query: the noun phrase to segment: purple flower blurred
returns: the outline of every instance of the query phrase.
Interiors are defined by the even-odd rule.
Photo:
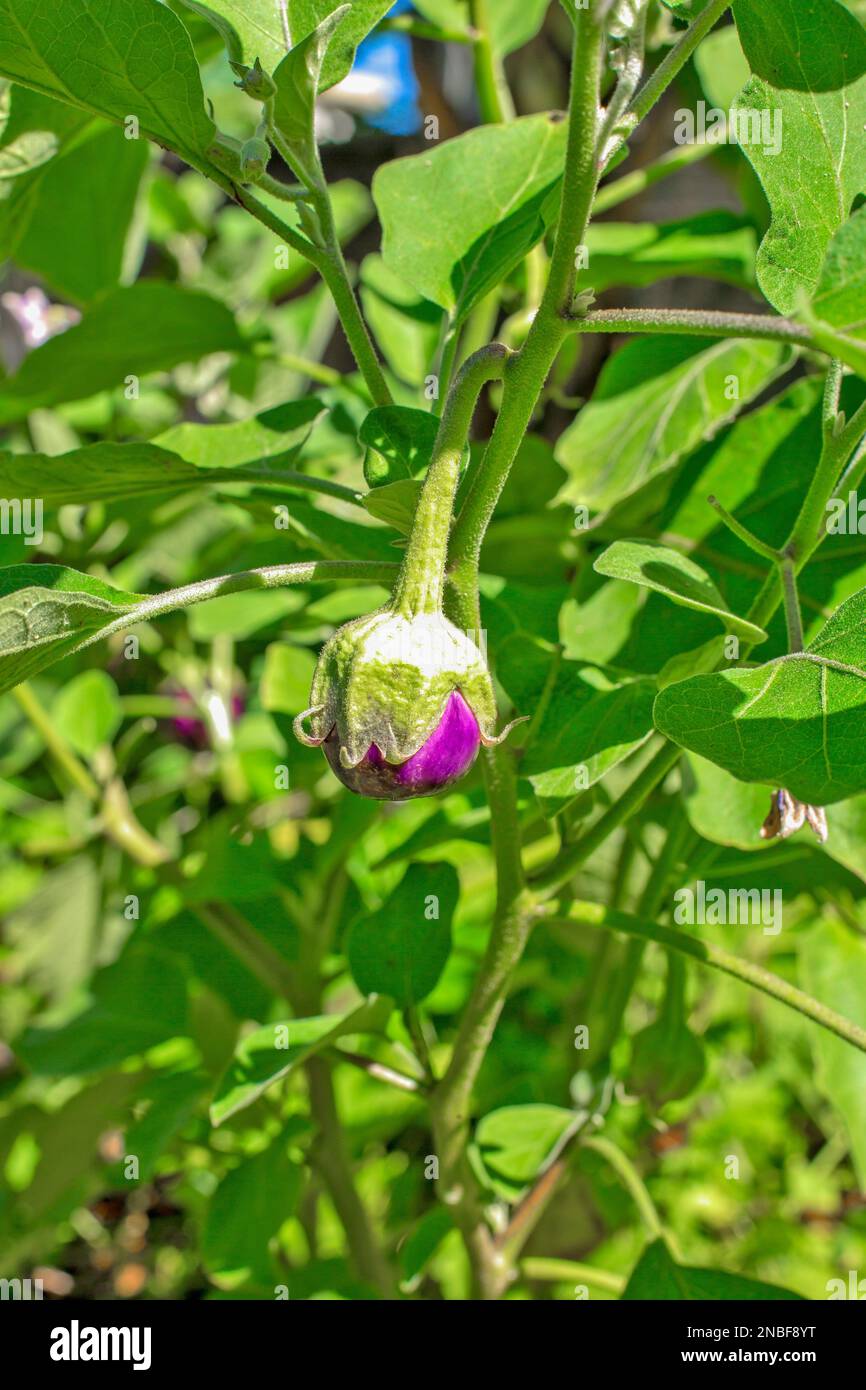
[[[171,691],[175,699],[184,706],[189,706],[191,713],[175,716],[172,720],[172,726],[179,739],[193,747],[201,749],[208,747],[211,742],[207,722],[196,712],[197,706],[192,694],[186,689]],[[230,719],[233,724],[245,712],[246,702],[241,692],[234,692],[231,700]]]

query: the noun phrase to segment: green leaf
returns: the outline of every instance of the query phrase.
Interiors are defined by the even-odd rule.
[[[866,31],[837,0],[735,0],[733,9],[744,51],[753,75],[734,108],[739,112],[769,112],[772,121],[781,121],[781,150],[749,140],[741,146],[761,181],[771,207],[772,223],[758,253],[758,282],[769,301],[783,314],[795,310],[802,293],[811,294],[817,285],[827,247],[836,231],[847,221],[857,194],[866,191]]]
[[[232,61],[252,66],[257,58],[266,70],[272,72],[286,56],[287,45],[277,0],[182,0],[187,8],[207,18],[220,33]],[[393,0],[353,0],[351,9],[340,18],[321,76],[320,90],[324,91],[343,79],[351,69],[358,44],[387,13]],[[345,9],[337,0],[288,0],[288,17],[292,47],[297,49],[311,33],[338,9]]]
[[[316,421],[326,409],[315,397],[274,407],[247,420],[215,425],[185,423],[174,426],[148,444],[100,442],[56,456],[0,452],[0,490],[6,497],[27,497],[36,487],[45,506],[84,505],[97,501],[141,497],[230,482],[280,483],[283,470],[297,459]]]
[[[642,516],[649,532],[675,537],[710,574],[731,612],[747,614],[763,583],[767,568],[726,528],[706,498],[714,493],[763,542],[777,549],[784,546],[812,480],[821,445],[820,376],[802,378],[765,405],[745,415],[712,446],[702,450],[688,461],[671,494],[668,506]],[[657,673],[667,661],[708,642],[719,630],[716,620],[683,608],[673,608],[663,596],[651,594],[631,620],[631,634],[601,657],[629,671]],[[866,584],[866,553],[858,537],[830,537],[817,557],[800,575],[800,589],[807,640],[814,636],[828,613]],[[787,651],[784,615],[779,611],[768,626],[772,647],[766,657]],[[843,384],[842,407],[849,417],[866,391],[862,383],[850,377]],[[679,679],[698,672],[684,671]]]
[[[803,987],[822,1002],[848,1018],[861,1018],[866,994],[866,945],[848,926],[825,916],[818,924],[802,937],[799,952]],[[855,1169],[861,1188],[866,1182],[866,1055],[823,1029],[809,1029],[809,1036],[815,1052],[818,1085],[844,1119],[850,1138]]]
[[[772,851],[774,844],[759,837],[760,828],[770,808],[770,799],[766,788],[758,783],[746,786],[712,762],[692,754],[688,756],[689,776],[685,804],[689,820],[695,830],[707,840],[751,852]]]
[[[622,1296],[624,1300],[716,1301],[727,1300],[799,1300],[801,1296],[788,1290],[741,1276],[720,1271],[683,1266],[675,1262],[663,1240],[656,1240],[647,1247],[634,1270]]]
[[[20,420],[33,410],[90,397],[101,391],[122,385],[128,376],[139,376],[194,361],[213,352],[239,352],[245,347],[230,310],[205,294],[154,281],[142,281],[130,287],[118,289],[101,299],[78,324],[30,353],[16,374],[0,383],[0,424]]]
[[[85,757],[91,757],[101,745],[111,743],[122,721],[119,693],[115,682],[106,672],[98,670],[84,671],[64,685],[51,709],[51,718],[60,733],[78,753]]]
[[[290,163],[309,186],[314,186],[319,178],[317,147],[314,128],[315,107],[324,63],[336,29],[350,12],[350,6],[342,5],[330,14],[286,55],[275,70],[274,79],[277,89],[273,104],[273,117],[276,128],[286,138]]]
[[[638,1031],[633,1037],[628,1079],[629,1090],[648,1096],[655,1107],[688,1096],[700,1083],[706,1070],[704,1043],[689,1027],[686,1000],[687,973],[685,959],[670,952],[667,958],[667,974],[664,998],[657,1017],[652,1023]]]
[[[234,1058],[219,1085],[210,1111],[212,1123],[218,1125],[259,1099],[269,1087],[284,1077],[310,1057],[347,1035],[363,1033],[382,1034],[393,1010],[391,999],[375,997],[344,1013],[267,1025],[244,1037],[238,1045]]]
[[[737,30],[733,24],[712,31],[702,42],[694,54],[694,63],[704,92],[712,105],[726,112],[730,110],[751,76],[749,65],[742,48]]]
[[[187,9],[207,19],[219,33],[232,61],[252,66],[257,58],[267,71],[272,71],[286,54],[286,45],[281,23],[277,0],[181,0]]]
[[[614,766],[636,749],[651,733],[655,682],[637,681],[616,686],[600,673],[575,661],[560,660],[548,646],[524,633],[508,638],[497,651],[496,674],[519,714],[537,711],[547,690],[543,713],[520,764],[521,774],[528,777],[546,812],[552,814],[601,779]],[[552,689],[547,684],[557,661]]]
[[[123,123],[130,115],[138,119],[141,134],[199,164],[214,139],[214,126],[205,112],[200,76],[189,37],[181,21],[165,6],[149,0],[101,0],[97,15],[90,0],[54,0],[49,15],[40,0],[0,0],[0,74],[41,92]]]
[[[1,210],[5,225],[9,208],[30,185],[31,176],[73,142],[91,119],[87,114],[23,87],[2,81],[0,85],[0,192],[4,206]]]
[[[503,58],[528,43],[540,30],[552,0],[496,0],[489,10],[491,43],[495,51]]]
[[[749,289],[754,281],[756,238],[752,222],[725,211],[711,211],[678,221],[666,223],[642,223],[596,222],[587,230],[588,265],[580,281],[600,292],[614,285],[644,286],[674,276],[706,277]]]
[[[306,596],[296,588],[270,589],[221,595],[190,609],[187,618],[191,635],[195,641],[210,641],[223,634],[242,642],[296,613],[305,607]]]
[[[557,500],[603,510],[628,497],[653,478],[673,468],[689,452],[714,435],[779,374],[788,354],[774,343],[725,340],[703,346],[694,339],[671,337],[632,341],[616,353],[603,370],[592,399],[558,441],[555,456],[570,475]]]
[[[98,636],[123,614],[133,612],[142,598],[113,588],[92,577],[61,566],[25,564],[0,568],[0,693],[5,692],[40,670]]]
[[[575,1112],[558,1106],[543,1104],[528,1104],[505,1107],[485,1115],[478,1124],[475,1134],[475,1145],[487,1174],[498,1191],[511,1200],[529,1185],[552,1156],[575,1120]]]
[[[15,196],[0,203],[0,246],[18,265],[39,275],[55,292],[80,304],[90,304],[96,297],[117,287],[127,267],[127,252],[142,177],[151,154],[146,140],[128,141],[118,129],[93,120],[78,142],[28,177],[15,182]],[[25,93],[29,97],[49,103],[35,93]],[[62,238],[56,233],[62,225]]]
[[[400,380],[414,386],[423,386],[436,352],[442,324],[442,311],[438,306],[419,296],[403,279],[392,272],[379,255],[368,255],[362,263],[360,293],[363,310],[372,332],[392,373]]]
[[[522,118],[507,125],[480,127],[441,144],[430,152],[400,159],[380,167],[373,180],[373,192],[383,229],[383,256],[387,266],[422,295],[447,310],[458,324],[476,303],[509,273],[544,234],[553,190],[562,171],[567,125],[558,117],[542,114]]]
[[[146,140],[127,140],[121,132],[83,111],[24,87],[13,85],[8,88],[8,117],[0,139],[0,254],[41,276],[56,293],[83,304],[117,285],[124,271],[139,184],[151,152]],[[57,226],[63,226],[63,237],[57,235]]]
[[[352,976],[362,993],[387,993],[401,1008],[411,1007],[425,998],[435,988],[450,954],[452,920],[459,896],[459,884],[456,872],[449,864],[413,864],[382,908],[355,921],[348,934],[346,952]]]
[[[153,444],[119,444],[102,442],[60,455],[0,453],[0,488],[7,497],[25,497],[36,488],[46,506],[85,505],[95,501],[127,499],[168,493],[233,481],[261,482],[280,479],[279,472],[263,469],[222,467],[217,463],[201,466]],[[232,426],[180,426],[179,430],[233,430]],[[214,457],[220,452],[218,442],[214,441]],[[300,446],[287,451],[292,458]]]
[[[97,974],[92,991],[92,1004],[61,1027],[29,1027],[16,1041],[16,1051],[29,1070],[39,1075],[72,1076],[105,1070],[185,1032],[187,1023],[186,977],[175,957],[150,945],[134,944],[112,965]]]
[[[302,1173],[286,1154],[285,1141],[277,1140],[270,1148],[252,1157],[244,1159],[223,1178],[210,1202],[202,1236],[202,1259],[211,1277],[220,1287],[232,1290],[249,1281],[270,1285],[274,1283],[274,1269],[268,1245],[281,1226],[293,1213],[301,1190]]]
[[[203,1094],[208,1090],[211,1083],[208,1075],[200,1070],[157,1075],[138,1098],[138,1114],[125,1132],[125,1152],[138,1158],[140,1180],[146,1181],[153,1175],[161,1158],[174,1137],[193,1117]]]
[[[774,788],[787,788],[795,798],[820,807],[866,791],[866,754],[861,733],[866,701],[866,590],[862,590],[838,609],[805,652],[782,657],[752,670],[733,670],[696,677],[668,687],[657,697],[653,716],[660,731],[677,743],[719,765],[744,782],[762,782]]]
[[[866,207],[859,210],[836,234],[830,244],[811,305],[802,312],[815,338],[828,353],[843,360],[862,376],[866,377]]]
[[[98,443],[57,456],[38,454],[0,453],[0,487],[6,496],[24,496],[35,487],[46,506],[83,505],[99,500],[140,496],[194,486],[203,479],[195,467],[184,464],[173,455],[151,445]]]
[[[504,57],[528,43],[539,32],[552,0],[493,0],[487,12],[491,45],[497,54]],[[460,31],[468,28],[469,16],[466,0],[417,0],[413,7],[425,18],[443,28]]]
[[[352,68],[357,47],[370,31],[385,17],[392,5],[392,0],[352,0],[351,8],[338,23],[324,62],[319,83],[319,91],[326,91],[347,76]],[[339,7],[337,0],[289,0],[289,20],[293,44],[297,45]]]
[[[677,604],[717,616],[727,631],[738,635],[751,644],[757,644],[766,640],[767,635],[762,629],[730,612],[716,586],[705,570],[679,551],[655,542],[624,540],[614,543],[593,562],[595,571],[610,578],[624,580],[662,593]]]
[[[364,475],[369,487],[376,488],[392,482],[414,478],[426,470],[431,460],[439,425],[438,418],[425,411],[403,406],[375,407],[366,417],[359,432],[359,440],[368,450],[364,463]]]
[[[34,893],[5,918],[4,939],[10,952],[7,968],[9,982],[23,982],[49,1004],[58,1003],[83,984],[94,969],[99,950],[105,946],[101,928],[102,906],[102,879],[92,859],[83,854],[65,861],[43,875]]]
[[[310,692],[316,665],[315,657],[308,649],[279,642],[270,644],[266,649],[264,670],[262,675],[260,691],[263,708],[269,711],[295,716],[309,705]]]
[[[370,515],[406,535],[411,533],[422,485],[421,480],[411,479],[399,479],[399,480],[376,487],[363,497],[362,501],[365,509]]]
[[[406,1291],[412,1291],[417,1284],[421,1275],[446,1237],[455,1229],[451,1215],[445,1206],[439,1205],[424,1213],[400,1247],[400,1260],[403,1279],[409,1287]]]
[[[245,420],[221,424],[207,425],[185,422],[174,426],[157,436],[153,443],[194,465],[204,468],[233,468],[259,461],[266,462],[273,468],[293,462],[298,456],[314,425],[322,416],[326,408],[323,402],[313,396],[275,406]]]
[[[709,0],[662,0],[662,3],[680,19],[687,23],[694,19],[706,6]]]
[[[35,1231],[44,1226],[50,1227],[105,1189],[106,1165],[99,1152],[99,1140],[110,1128],[127,1123],[136,1092],[141,1085],[141,1075],[117,1072],[100,1077],[97,1084],[84,1088],[60,1106],[48,1109],[35,1101],[5,1115],[0,1124],[0,1150],[10,1159],[17,1139],[26,1136],[36,1157],[35,1170],[17,1190],[26,1206],[27,1221]],[[0,1236],[7,1251],[22,1235],[22,1208],[10,1200],[10,1165],[7,1161],[2,1206],[0,1210]]]

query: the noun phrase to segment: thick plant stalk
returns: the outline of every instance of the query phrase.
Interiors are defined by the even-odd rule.
[[[313,583],[344,579],[363,582],[389,584],[398,575],[397,563],[356,561],[328,561],[322,560],[264,567],[200,581],[156,595],[147,596],[117,619],[83,642],[80,649],[145,621],[227,594],[283,587],[293,583]]]
[[[330,203],[326,193],[319,201],[319,212],[325,237],[325,246],[315,246],[274,213],[247,189],[240,187],[234,191],[238,202],[254,217],[311,263],[321,274],[333,298],[348,343],[374,404],[387,406],[392,399],[380,362],[356,298],[334,224]]]
[[[639,333],[688,335],[717,338],[739,338],[774,341],[820,351],[807,330],[795,321],[781,316],[711,310],[625,309],[592,311],[571,321],[572,330],[581,333]]]
[[[345,1232],[351,1256],[360,1277],[387,1298],[394,1292],[390,1269],[373,1231],[367,1211],[360,1198],[354,1183],[342,1128],[337,1111],[330,1068],[322,1058],[313,1057],[306,1064],[311,1111],[319,1130],[319,1141],[316,1151],[316,1164],[321,1172]]]
[[[731,5],[732,0],[709,0],[705,8],[684,33],[638,92],[631,109],[636,124],[643,120],[655,105],[704,39]]]
[[[451,538],[452,617],[465,628],[479,627],[477,573],[482,540],[548,374],[568,330],[566,315],[571,306],[575,282],[575,250],[587,227],[598,180],[596,157],[604,33],[591,11],[576,12],[569,132],[561,211],[547,285],[539,310],[522,350],[508,362],[501,406],[493,436]],[[471,1261],[475,1295],[483,1299],[499,1298],[509,1279],[509,1262],[495,1247],[486,1224],[477,1185],[469,1167],[466,1150],[472,1090],[506,998],[509,981],[523,953],[533,923],[532,902],[524,887],[514,767],[509,753],[498,748],[484,754],[484,771],[490,805],[497,876],[496,914],[487,949],[461,1021],[448,1069],[431,1096],[431,1116],[440,1170],[439,1191],[463,1235]]]
[[[602,75],[604,35],[590,10],[576,12],[568,139],[561,209],[546,290],[526,340],[506,371],[502,403],[490,443],[453,531],[451,554],[457,581],[471,590],[475,582],[483,539],[548,375],[566,335],[576,280],[575,253],[588,225],[599,177],[596,157],[599,95]]]
[[[485,384],[502,377],[511,354],[507,347],[495,342],[473,354],[462,366],[450,389],[439,427],[431,462],[420,497],[406,554],[394,592],[394,608],[407,614],[438,611],[442,606],[449,533],[461,462],[478,398]]]

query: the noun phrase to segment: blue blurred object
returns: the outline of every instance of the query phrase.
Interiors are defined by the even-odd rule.
[[[419,85],[414,71],[411,39],[407,34],[385,34],[370,36],[359,46],[351,78],[369,81],[372,91],[381,90],[381,106],[365,103],[361,113],[368,124],[393,135],[404,136],[416,133],[421,128],[422,116],[418,105]],[[388,15],[395,15],[412,10],[411,0],[397,0]]]

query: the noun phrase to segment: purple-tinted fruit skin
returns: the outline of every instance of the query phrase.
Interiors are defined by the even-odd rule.
[[[353,768],[345,768],[340,761],[340,744],[336,728],[331,730],[323,745],[323,750],[332,769],[341,782],[357,794],[377,799],[399,801],[438,793],[462,777],[472,765],[480,748],[481,736],[477,720],[460,692],[455,690],[451,694],[439,724],[418,752],[401,764],[388,764],[377,746],[373,744],[360,764]]]

